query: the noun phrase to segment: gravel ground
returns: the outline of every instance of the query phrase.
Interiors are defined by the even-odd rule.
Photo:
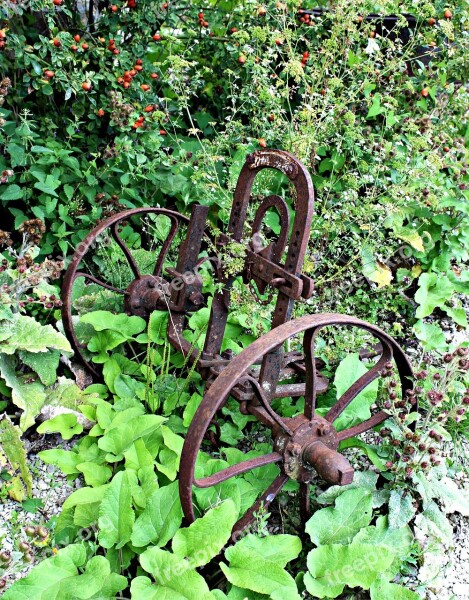
[[[12,560],[8,570],[4,575],[8,586],[15,580],[25,576],[34,565],[45,557],[50,548],[38,549],[34,551],[35,557],[32,563],[25,562],[22,553],[18,552],[17,544],[22,540],[29,541],[24,532],[24,526],[43,526],[55,515],[60,514],[62,505],[66,499],[76,488],[82,486],[79,479],[69,483],[66,476],[53,465],[47,465],[37,457],[37,453],[46,449],[59,447],[67,450],[71,448],[72,444],[64,442],[59,436],[42,436],[33,442],[26,441],[30,469],[33,476],[33,498],[42,500],[43,505],[34,513],[28,512],[17,502],[10,500],[1,500],[0,523],[0,534],[1,550],[11,552]]]

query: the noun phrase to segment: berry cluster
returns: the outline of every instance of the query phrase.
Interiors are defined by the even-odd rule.
[[[6,95],[7,97],[8,92],[11,87],[11,81],[7,76],[0,81],[0,107],[4,104],[5,98]],[[0,122],[0,126],[3,126],[5,122],[3,118],[2,118]],[[1,37],[0,39],[0,44],[1,42]],[[1,35],[1,30],[0,33]]]
[[[33,245],[39,245],[41,239],[46,230],[43,221],[37,218],[35,219],[27,220],[19,227],[18,231]]]
[[[444,426],[449,427],[465,418],[469,403],[469,388],[465,388],[464,394],[456,392],[460,387],[453,385],[458,378],[464,380],[469,369],[468,348],[459,348],[455,352],[444,354],[443,359],[444,369],[436,370],[431,374],[426,368],[415,373],[415,388],[407,391],[404,398],[400,398],[397,393],[397,382],[391,378],[387,385],[387,397],[382,406],[393,416],[396,427],[382,428],[379,436],[389,444],[389,459],[385,466],[397,477],[410,478],[414,472],[427,470],[433,466],[438,466],[442,458],[444,435]],[[414,431],[411,426],[412,420],[411,415],[418,403],[424,416],[419,422],[419,429]],[[382,376],[387,378],[392,375],[386,364]]]
[[[106,193],[102,192],[95,195],[94,201],[103,208],[102,218],[106,218],[113,215],[120,211],[122,211],[125,207],[120,203],[118,195],[114,194],[107,198]]]
[[[203,27],[204,28],[208,28],[209,26],[208,20],[207,22],[205,19],[204,14],[203,12],[199,12],[198,15],[198,20],[199,26]]]

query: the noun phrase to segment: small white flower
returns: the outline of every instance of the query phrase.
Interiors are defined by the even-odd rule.
[[[367,47],[365,50],[365,54],[371,55],[375,53],[380,51],[380,48],[378,43],[375,38],[368,38],[368,42]]]

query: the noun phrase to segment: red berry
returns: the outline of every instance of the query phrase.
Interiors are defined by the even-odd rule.
[[[451,19],[453,15],[452,16],[452,12],[448,9],[447,8],[444,12],[444,17],[447,19]]]
[[[116,13],[118,10],[118,6],[116,5],[111,5],[110,10],[114,13]]]
[[[88,50],[89,48],[89,46],[85,41],[81,46],[84,51]]]
[[[150,77],[153,79],[156,79],[160,76],[156,73],[151,73]]]
[[[264,8],[263,6],[258,9],[258,15],[261,16],[265,16],[267,12],[265,6]]]
[[[79,34],[75,34],[73,37],[74,41],[79,42],[81,40],[81,36]]]
[[[149,105],[144,108],[145,113],[146,112],[149,113],[154,111],[154,107],[153,105]]]
[[[436,23],[436,19],[432,17],[427,20],[429,21],[427,21],[430,26],[434,26]]]
[[[71,45],[70,48],[71,51],[76,52],[78,49],[79,48],[75,45]]]
[[[138,72],[142,71],[143,70],[143,66],[138,64],[134,66],[134,70]]]
[[[153,40],[156,41],[160,41],[161,39],[161,35],[159,33],[155,33],[152,37]]]
[[[63,2],[63,0],[53,0],[53,4],[56,6],[60,6]]]
[[[138,65],[142,65],[143,63],[142,59],[136,59],[135,64]]]
[[[92,87],[92,84],[89,82],[83,82],[82,85],[82,89],[85,91],[90,91]]]
[[[58,38],[54,38],[53,41],[53,45],[58,48],[59,47],[61,46],[61,42]]]
[[[261,147],[264,148],[267,146],[267,143],[265,139],[263,138],[259,138],[258,142]]]
[[[53,78],[55,74],[54,71],[48,70],[47,69],[44,73],[45,77],[49,79]]]
[[[105,111],[101,108],[100,108],[97,113],[99,117],[103,117],[105,115]]]
[[[159,134],[163,136],[168,134],[167,133],[164,129],[160,129],[162,130],[159,130]]]
[[[428,97],[429,93],[429,90],[427,88],[423,88],[421,91],[421,95],[424,97]]]
[[[238,57],[238,61],[240,64],[244,64],[246,61],[246,57],[245,55],[241,55]]]
[[[142,90],[146,92],[147,91],[151,88],[150,87],[148,84],[141,84],[140,87]]]

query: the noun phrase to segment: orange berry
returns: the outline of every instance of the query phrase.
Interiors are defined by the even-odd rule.
[[[144,108],[145,113],[146,112],[149,113],[154,111],[154,107],[153,105],[149,105]]]
[[[89,82],[83,82],[81,88],[85,91],[90,91],[92,88],[92,84]]]
[[[105,115],[105,111],[101,108],[97,111],[97,113],[99,117],[103,117]]]
[[[160,76],[156,73],[151,73],[150,77],[153,79],[156,79]]]
[[[81,46],[84,51],[85,51],[89,49],[89,46],[86,42],[81,45]]]
[[[53,78],[55,74],[54,71],[50,70],[46,70],[44,73],[45,77],[49,79]]]
[[[60,6],[63,2],[63,0],[53,0],[53,4],[56,6]]]
[[[128,81],[124,81],[123,85],[124,89],[128,89],[130,87],[131,83]]]
[[[357,18],[357,22],[360,23],[363,21],[363,16],[359,15]]]
[[[130,73],[129,71],[131,77],[136,77],[134,76],[138,73],[134,70],[136,69],[132,69],[131,71],[130,69]]]
[[[452,16],[452,12],[448,9],[447,8],[444,12],[444,17],[447,19],[451,19],[453,15]]]
[[[164,129],[160,129],[159,132],[159,134],[165,136],[163,135],[167,135],[167,133]]]
[[[81,36],[79,34],[75,34],[73,37],[73,38],[75,42],[79,42],[81,40]]]
[[[276,38],[275,41],[276,45],[280,46],[281,45],[283,44],[283,40],[280,38]]]
[[[421,91],[421,95],[424,97],[428,97],[429,95],[429,90],[427,88],[423,88]]]
[[[138,72],[141,72],[143,70],[143,66],[138,64],[134,66],[134,70]]]
[[[238,58],[238,62],[242,64],[244,64],[246,61],[246,56],[244,55],[240,55]]]
[[[155,33],[152,37],[153,40],[156,41],[160,41],[161,39],[161,35],[159,33]]]
[[[427,20],[429,21],[427,21],[430,26],[434,26],[436,23],[436,19],[432,17]]]
[[[135,64],[138,65],[142,65],[143,63],[142,59],[136,59]]]
[[[54,38],[53,41],[53,45],[58,48],[61,47],[61,42],[58,38]]]
[[[259,138],[258,142],[261,147],[264,148],[267,146],[267,143],[265,139],[263,138]]]
[[[141,84],[140,87],[142,90],[146,92],[147,91],[151,88],[150,87],[148,84]]]
[[[261,16],[265,16],[267,12],[266,8],[262,6],[258,10],[258,15]]]
[[[111,5],[110,10],[114,13],[116,13],[118,10],[118,6],[116,5]]]

